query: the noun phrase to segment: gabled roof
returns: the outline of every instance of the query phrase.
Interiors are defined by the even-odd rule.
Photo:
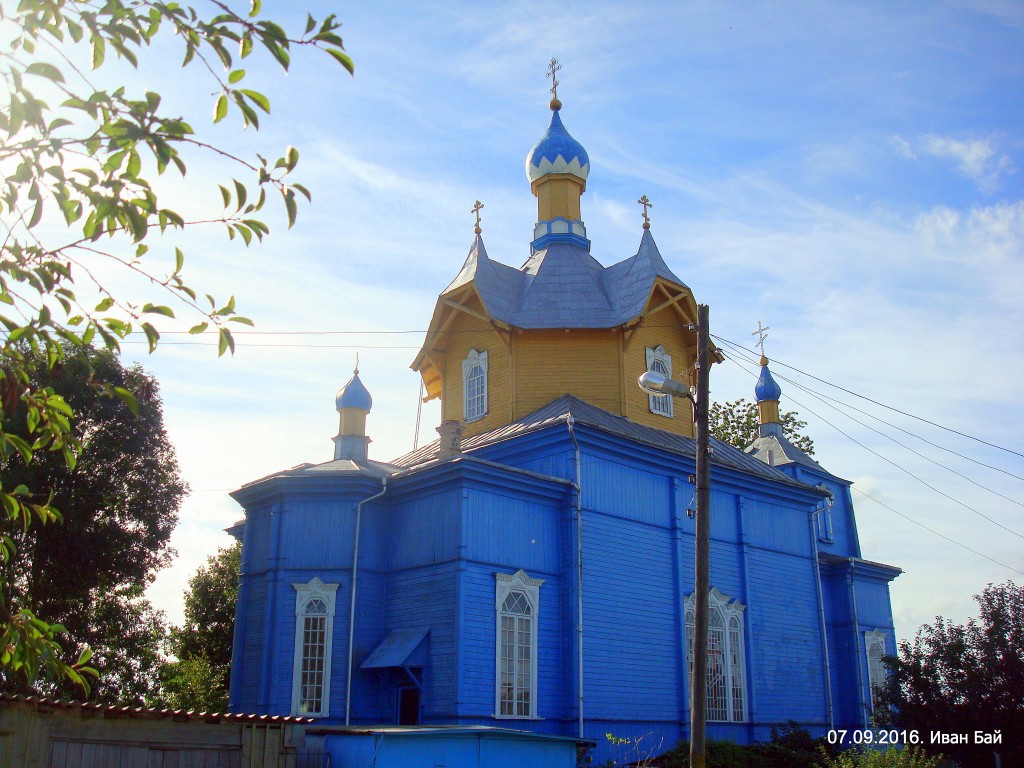
[[[693,439],[633,422],[609,412],[571,395],[564,395],[545,406],[520,419],[498,428],[462,440],[462,450],[466,452],[544,429],[566,421],[570,414],[576,423],[670,452],[692,458],[696,456],[696,444]],[[776,482],[807,489],[812,488],[792,478],[755,457],[712,437],[712,465],[728,468]],[[395,459],[390,463],[395,466],[409,468],[434,460],[438,451],[439,440]]]
[[[662,257],[649,230],[645,230],[636,255],[607,268],[592,257],[586,247],[572,242],[556,242],[535,252],[518,270],[489,259],[481,236],[477,236],[458,275],[441,296],[472,284],[492,319],[517,328],[610,328],[625,324],[641,315],[657,279],[665,280],[687,290],[686,286],[669,268]]]
[[[777,466],[795,463],[829,474],[821,465],[781,434],[770,433],[756,438],[745,450],[745,454],[771,466]]]

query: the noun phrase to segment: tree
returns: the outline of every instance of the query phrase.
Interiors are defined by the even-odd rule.
[[[1024,590],[1011,581],[998,585],[989,584],[976,599],[980,608],[980,616],[963,626],[937,616],[933,625],[922,625],[913,641],[901,641],[897,656],[885,659],[891,673],[883,698],[891,709],[883,709],[884,721],[900,729],[918,730],[925,748],[946,752],[964,768],[993,765],[993,752],[1000,755],[1002,765],[1024,765]],[[931,733],[951,735],[966,734],[968,743],[931,744]],[[992,737],[998,733],[1001,743],[976,743],[975,732]]]
[[[163,700],[172,708],[216,712],[227,711],[237,589],[240,570],[240,544],[236,543],[209,557],[205,566],[200,567],[189,583],[189,590],[185,597],[184,625],[171,629],[169,647],[178,660],[168,664],[163,673]]]
[[[287,181],[299,158],[291,146],[273,163],[259,155],[250,161],[203,139],[183,117],[162,110],[160,93],[97,85],[100,75],[125,64],[135,68],[154,42],[173,37],[182,48],[182,65],[200,76],[187,79],[201,93],[206,79],[213,90],[213,122],[223,121],[233,109],[244,128],[260,128],[260,114],[271,112],[268,98],[249,84],[241,61],[261,53],[286,70],[296,47],[319,49],[352,73],[333,14],[320,22],[309,15],[301,35],[289,35],[280,25],[261,16],[261,0],[250,0],[247,16],[218,0],[207,2],[202,10],[158,0],[21,0],[12,11],[0,5],[0,21],[10,47],[0,51],[0,170],[0,395],[0,420],[24,422],[28,436],[0,431],[0,457],[6,466],[29,465],[38,454],[56,452],[72,469],[82,450],[71,430],[71,409],[56,392],[30,378],[31,360],[40,353],[52,369],[62,357],[65,342],[79,347],[96,341],[112,351],[132,331],[143,332],[152,352],[160,338],[157,323],[183,309],[196,313],[190,332],[217,331],[220,355],[235,347],[227,322],[252,324],[236,313],[234,297],[222,302],[207,293],[203,299],[183,278],[184,254],[168,238],[184,229],[213,223],[248,244],[269,231],[260,217],[269,191],[280,195],[290,225],[295,222],[298,195],[310,198],[303,185]],[[56,638],[61,633],[19,603],[6,582],[0,582],[0,667],[33,680],[41,673],[86,685],[87,653],[70,665]],[[233,163],[243,177],[220,184],[224,211],[190,221],[162,203],[158,181],[186,172],[187,163],[210,155]],[[19,525],[57,523],[60,515],[44,487],[32,487],[0,477],[0,516]],[[168,304],[133,298],[109,286],[107,264],[137,278],[151,290],[170,297]],[[13,560],[14,541],[0,538],[0,560]],[[112,385],[104,389],[134,406],[131,391]]]
[[[709,409],[710,431],[713,436],[742,450],[749,446],[759,435],[759,416],[757,403],[740,399],[723,404],[712,402]],[[813,441],[798,432],[806,426],[806,422],[799,419],[796,412],[780,413],[784,435],[797,447],[812,457],[814,453]]]
[[[28,465],[11,456],[1,464],[5,481],[30,487],[51,489],[53,506],[63,512],[61,525],[44,525],[38,520],[26,527],[11,519],[0,521],[0,530],[12,540],[15,550],[0,570],[12,599],[37,614],[58,622],[66,629],[69,664],[86,644],[96,652],[91,662],[103,675],[92,697],[106,701],[144,698],[155,686],[159,658],[158,651],[164,632],[163,619],[142,596],[157,571],[170,562],[169,540],[187,489],[180,477],[174,450],[164,430],[158,383],[139,366],[123,368],[113,351],[74,346],[64,351],[61,363],[50,367],[39,358],[29,376],[33,388],[51,390],[74,410],[70,436],[83,449],[79,460],[70,468],[59,452],[39,451]],[[23,413],[3,424],[4,433],[28,439],[27,415]],[[119,398],[95,396],[96,389],[121,388],[132,394],[137,406],[134,412]],[[29,680],[0,673],[5,690],[29,692]],[[55,680],[41,687],[45,693],[72,695],[66,681]]]

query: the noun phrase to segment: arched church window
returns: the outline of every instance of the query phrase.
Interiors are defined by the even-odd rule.
[[[662,345],[646,348],[646,362],[648,371],[658,373],[670,379],[672,375],[672,360]],[[671,418],[674,417],[673,399],[671,395],[663,395],[649,394],[649,409],[653,413]]]
[[[306,584],[292,584],[296,591],[296,619],[292,695],[292,712],[297,715],[325,716],[329,714],[331,650],[333,630],[333,622],[337,584],[325,584],[318,577]]]
[[[470,422],[483,418],[487,412],[487,351],[471,350],[462,364],[463,380],[464,420]]]
[[[708,625],[707,692],[706,716],[709,721],[742,722],[745,718],[745,677],[743,616],[744,606],[713,588],[709,594]],[[693,680],[695,605],[694,595],[690,594],[685,600],[684,618],[689,680]]]
[[[880,701],[886,681],[885,667],[882,659],[885,654],[885,635],[880,630],[876,629],[865,633],[865,648],[867,657],[868,681],[870,694],[871,708],[873,710],[880,705]]]
[[[496,646],[496,716],[508,718],[537,718],[537,620],[540,580],[530,578],[521,570],[513,574],[496,574],[497,641]]]

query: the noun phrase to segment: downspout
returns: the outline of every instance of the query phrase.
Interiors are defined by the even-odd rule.
[[[853,635],[858,686],[858,696],[862,726],[867,727],[867,707],[864,695],[864,685],[861,654],[860,637],[860,629],[854,582],[855,557],[848,558],[849,568],[847,575],[847,580],[850,600],[853,616]]]
[[[574,433],[574,418],[570,412],[567,419],[569,435],[574,447],[575,483],[576,502],[575,507],[575,522],[577,547],[576,551],[577,591],[577,621],[576,632],[577,636],[578,688],[578,737],[582,739],[584,735],[584,680],[583,643],[584,634],[583,625],[583,563],[581,464],[581,456],[579,444]]]
[[[355,525],[350,606],[349,635],[348,639],[347,662],[346,699],[345,725],[350,726],[351,693],[355,614],[356,606],[356,596],[361,515],[363,505],[384,495],[387,489],[387,477],[381,477],[381,491],[376,494],[361,501],[357,504]]]
[[[269,714],[271,710],[272,661],[277,638],[273,629],[277,624],[276,616],[278,584],[280,580],[281,524],[283,504],[275,504],[271,511],[271,532],[272,554],[268,562],[268,569],[265,614],[265,625],[268,629],[263,646],[263,652],[259,706],[263,707],[263,713]]]
[[[813,556],[813,564],[818,604],[826,687],[826,700],[828,724],[831,731],[834,727],[834,714],[831,681],[831,672],[826,621],[825,617],[819,558],[815,528],[815,517],[828,512],[834,503],[834,498],[831,492],[824,508],[816,508],[809,514],[809,522]]]

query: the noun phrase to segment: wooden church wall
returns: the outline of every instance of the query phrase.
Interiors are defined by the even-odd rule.
[[[464,410],[462,365],[471,350],[488,353],[487,393],[487,414],[481,419],[465,424],[464,435],[468,436],[492,429],[512,421],[511,400],[511,391],[513,372],[509,346],[489,322],[459,311],[447,335],[447,347],[438,363],[442,368],[443,387],[442,402],[442,420],[465,420]]]

